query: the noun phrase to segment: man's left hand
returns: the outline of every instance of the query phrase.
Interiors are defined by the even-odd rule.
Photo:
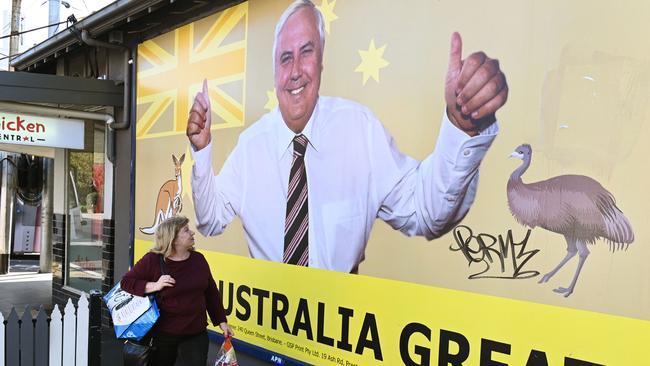
[[[499,108],[505,104],[508,96],[508,87],[504,73],[500,69],[498,60],[490,58],[482,52],[477,52],[462,60],[462,41],[460,36],[456,31],[452,34],[448,73],[445,85],[445,97],[447,105],[447,111],[449,118],[454,125],[471,136],[477,135],[479,131],[487,127],[496,120],[495,113]]]

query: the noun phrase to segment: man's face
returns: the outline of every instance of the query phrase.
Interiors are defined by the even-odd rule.
[[[317,20],[311,9],[301,8],[289,17],[279,35],[276,48],[275,61],[275,87],[280,110],[283,118],[288,127],[296,133],[301,132],[307,123],[315,107],[318,97],[322,68],[322,58],[319,33],[317,27]]]

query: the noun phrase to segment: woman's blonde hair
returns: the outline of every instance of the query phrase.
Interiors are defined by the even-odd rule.
[[[155,239],[154,246],[150,251],[154,253],[162,254],[166,258],[173,254],[173,243],[181,229],[190,222],[186,216],[173,216],[159,223],[155,230]]]

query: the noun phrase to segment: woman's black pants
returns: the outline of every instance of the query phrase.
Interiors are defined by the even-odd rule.
[[[179,365],[188,366],[205,366],[207,361],[207,356],[209,344],[207,330],[195,335],[183,336],[171,335],[159,332],[156,332],[153,337],[153,346],[155,347],[154,358],[154,365],[159,366],[174,366],[178,358]]]

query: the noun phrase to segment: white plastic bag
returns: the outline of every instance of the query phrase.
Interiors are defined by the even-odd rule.
[[[213,366],[238,366],[237,359],[236,361],[235,351],[232,345],[231,341],[231,337],[226,337],[220,349],[217,354],[216,360]]]

